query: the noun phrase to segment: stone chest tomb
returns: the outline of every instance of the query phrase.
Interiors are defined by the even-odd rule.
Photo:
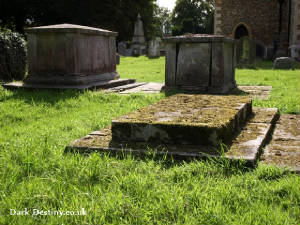
[[[165,84],[167,88],[174,88],[186,91],[195,91],[207,93],[226,93],[236,87],[235,76],[235,43],[233,39],[227,38],[222,36],[206,35],[201,35],[192,35],[176,36],[164,38],[166,45],[166,61]]]
[[[97,86],[97,82],[107,81],[119,78],[116,68],[116,52],[115,39],[118,33],[110,31],[96,28],[69,24],[61,24],[55,25],[29,28],[25,30],[28,38],[28,76],[23,83],[29,85],[37,85],[62,86],[66,87],[71,86],[81,86],[87,88]]]

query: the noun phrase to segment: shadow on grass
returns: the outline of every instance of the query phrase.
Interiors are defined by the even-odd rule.
[[[251,65],[243,65],[245,66],[238,65],[237,67],[238,69],[242,69],[259,70],[273,70],[273,67],[274,61],[270,60],[266,60],[258,58],[259,59],[256,59],[255,63]],[[300,67],[300,66],[299,62],[295,61],[294,64],[295,69],[299,69]]]
[[[3,101],[5,98],[5,101],[10,100],[21,100],[25,102],[25,103],[32,104],[34,101],[34,104],[41,104],[45,103],[53,105],[60,101],[63,101],[72,98],[76,98],[81,95],[84,91],[72,90],[42,90],[34,89],[30,90],[18,89],[13,89],[15,90],[10,90],[11,92],[12,93],[7,96],[1,96],[0,94],[0,101]]]
[[[169,88],[167,89],[163,89],[162,92],[166,95],[164,96],[169,97],[176,94],[200,94],[198,95],[204,94],[208,94],[203,92],[187,91],[178,90],[170,88]],[[245,96],[249,95],[248,93],[238,88],[236,88],[225,94],[210,94],[213,95],[234,95]]]
[[[229,159],[224,156],[217,156],[219,157],[209,156],[210,155],[200,157],[172,155],[172,156],[165,154],[159,154],[155,151],[150,149],[146,152],[125,152],[121,151],[117,152],[109,151],[101,151],[94,149],[89,149],[89,150],[69,148],[67,147],[65,150],[65,155],[79,154],[83,156],[88,157],[94,153],[98,154],[102,157],[111,157],[117,160],[132,160],[149,162],[152,161],[157,164],[159,164],[161,168],[166,169],[171,169],[175,167],[180,167],[186,165],[186,164],[201,163],[206,167],[212,166],[220,172],[223,176],[230,177],[231,175],[245,173],[253,171],[257,167],[257,163],[250,163],[244,160]]]

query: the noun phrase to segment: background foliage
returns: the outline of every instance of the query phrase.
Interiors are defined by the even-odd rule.
[[[12,32],[8,30],[2,30],[2,32],[0,28],[0,80],[10,81],[14,79],[17,80],[21,80],[25,77],[26,67],[26,56],[25,41],[22,35]]]
[[[52,0],[0,0],[0,26],[8,28],[18,32],[23,33],[26,26],[35,26],[68,23],[97,27],[119,32],[118,40],[128,41],[132,39],[134,23],[138,13],[140,13],[144,24],[146,39],[149,40],[153,37],[160,37],[166,34],[170,34],[177,35],[187,33],[213,33],[213,0],[177,0],[176,5],[172,13],[166,8],[160,7],[156,4],[156,0],[87,0],[83,1],[77,0],[66,0],[62,1]]]
[[[77,0],[66,0],[62,1],[52,0],[45,0],[41,1],[37,0],[0,0],[0,18],[2,22],[2,25],[19,32],[23,32],[24,27],[29,25],[31,26],[46,25],[64,23],[70,23],[82,25],[98,27],[119,32],[118,38],[124,40],[130,40],[133,32],[133,25],[137,17],[137,14],[140,13],[145,26],[145,33],[148,38],[152,35],[154,28],[153,22],[154,16],[155,0],[87,0],[83,1]]]
[[[172,29],[172,35],[180,35],[186,33],[206,33],[213,34],[213,23],[214,11],[213,0],[177,0],[175,7],[172,13],[171,20],[173,26]]]

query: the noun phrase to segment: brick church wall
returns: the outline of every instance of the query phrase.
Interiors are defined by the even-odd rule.
[[[218,34],[227,36],[234,37],[234,30],[239,24],[243,24],[247,28],[250,33],[250,37],[259,41],[262,41],[265,45],[272,46],[277,37],[279,24],[279,5],[277,0],[215,0],[215,34]],[[282,29],[281,31],[283,44],[288,46],[288,0],[284,0],[283,6],[282,23]]]

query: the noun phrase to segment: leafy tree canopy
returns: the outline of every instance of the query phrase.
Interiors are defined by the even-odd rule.
[[[19,32],[23,32],[24,27],[29,26],[49,25],[63,23],[70,23],[107,29],[119,32],[118,40],[131,40],[133,32],[134,23],[136,20],[138,12],[140,13],[144,24],[146,38],[150,39],[154,33],[156,24],[155,26],[154,10],[156,6],[156,0],[41,0],[0,0],[0,26],[9,28]]]
[[[170,33],[171,31],[171,23],[170,19],[171,13],[168,9],[164,7],[160,7],[156,6],[154,12],[154,22],[155,32],[155,36],[160,37]]]
[[[213,28],[214,4],[213,0],[176,0],[176,4],[171,16],[172,28],[172,35],[180,35],[186,33],[213,33]]]

